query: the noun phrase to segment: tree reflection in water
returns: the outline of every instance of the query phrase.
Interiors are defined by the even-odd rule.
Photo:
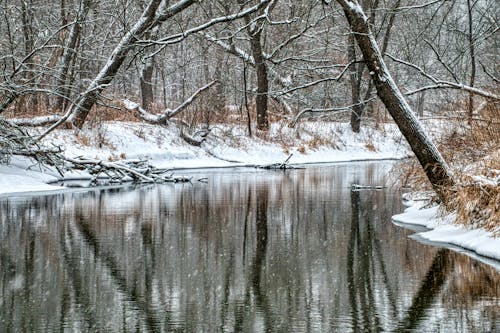
[[[493,331],[498,328],[499,299],[500,291],[498,271],[464,255],[419,244],[407,238],[409,232],[390,224],[390,216],[401,210],[399,193],[390,189],[379,191],[350,191],[351,182],[378,185],[385,181],[380,175],[387,169],[379,164],[364,164],[356,172],[352,166],[298,170],[285,173],[257,172],[245,174],[215,174],[210,177],[210,185],[150,186],[127,190],[108,190],[0,200],[0,331],[143,331],[147,332],[180,331],[268,332],[281,331],[305,332],[394,331]]]

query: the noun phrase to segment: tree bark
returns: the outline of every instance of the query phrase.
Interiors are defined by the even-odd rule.
[[[267,68],[264,57],[262,52],[261,37],[262,30],[258,30],[251,38],[252,51],[256,64],[257,86],[256,104],[257,118],[257,128],[264,131],[269,129],[268,112],[268,92],[269,86],[267,74]]]
[[[78,128],[82,127],[90,110],[97,100],[99,95],[103,90],[105,86],[111,82],[124,61],[134,41],[138,38],[143,35],[146,30],[151,26],[154,21],[156,12],[162,0],[151,0],[142,14],[140,18],[127,34],[126,34],[115,48],[104,66],[83,94],[74,107],[74,112],[68,121],[74,126]]]
[[[354,63],[352,69],[350,76],[351,89],[352,105],[351,118],[350,123],[352,131],[356,133],[360,133],[361,119],[367,105],[366,101],[369,99],[373,89],[373,85],[369,82],[363,97],[365,98],[361,99],[362,83],[365,68],[363,63]],[[400,4],[400,0],[397,0],[390,13],[384,36],[382,42],[382,47],[381,51],[382,55],[386,52],[392,28],[393,27],[397,10]],[[348,46],[348,55],[349,61],[356,62],[356,42],[352,33],[349,37]],[[375,23],[375,15],[378,5],[378,1],[374,2],[368,1],[365,7],[370,9],[371,13],[368,24],[374,27]]]
[[[342,7],[349,24],[363,55],[364,61],[369,70],[378,95],[391,115],[412,149],[420,163],[427,177],[441,200],[446,201],[446,189],[450,187],[454,184],[449,168],[430,138],[426,133],[405,99],[393,80],[380,52],[376,41],[371,31],[366,17],[362,9],[356,1],[340,0],[336,0]]]
[[[34,15],[33,13],[32,4],[31,0],[26,1],[21,1],[22,21],[22,26],[24,42],[24,48],[25,56],[31,54],[34,49],[34,42],[33,19]],[[21,102],[26,109],[31,112],[37,111],[38,107],[38,97],[36,93],[30,95],[24,96]],[[27,84],[31,84],[36,85],[34,81],[34,65],[31,61],[26,64],[26,68],[25,79]]]
[[[361,101],[360,98],[361,78],[357,76],[363,73],[359,69],[362,64],[353,64],[349,74],[351,89],[351,102],[353,106],[351,112],[351,116],[350,123],[352,131],[356,133],[360,132],[361,117],[363,110],[363,105],[360,104]],[[348,60],[351,62],[356,60],[356,43],[353,35],[351,34],[348,41]]]
[[[68,103],[70,97],[71,91],[69,87],[69,80],[72,62],[77,53],[76,48],[77,42],[80,37],[81,29],[81,23],[86,17],[90,7],[90,0],[83,1],[81,10],[77,14],[75,21],[71,28],[65,44],[62,59],[61,69],[59,74],[57,86],[57,97],[55,109],[59,111],[64,111]],[[68,19],[63,18],[63,23]]]
[[[471,1],[467,0],[468,18],[468,29],[469,27],[468,35],[469,49],[471,64],[471,69],[469,85],[470,87],[474,87],[476,70],[475,51],[474,45],[473,30],[473,25],[472,8]],[[474,107],[474,94],[471,92],[469,92],[468,111],[468,124],[471,125],[472,123]]]
[[[141,97],[141,102],[143,109],[151,111],[154,99],[154,96],[152,80],[154,67],[154,60],[152,56],[146,59],[141,71],[140,83]]]

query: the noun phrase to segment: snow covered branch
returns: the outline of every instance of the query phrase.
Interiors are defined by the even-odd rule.
[[[217,81],[213,81],[200,88],[187,99],[177,107],[173,110],[169,109],[158,115],[150,113],[144,109],[138,104],[129,100],[124,100],[124,105],[128,110],[135,111],[135,116],[149,123],[154,124],[166,124],[166,122],[180,113],[195,101],[200,95],[202,93],[217,83]]]
[[[59,116],[54,115],[50,115],[48,116],[44,116],[29,118],[22,118],[10,119],[9,122],[18,126],[31,127],[45,126],[48,125],[56,123],[61,117]]]
[[[151,44],[158,44],[165,45],[178,43],[186,38],[191,35],[207,29],[212,26],[217,24],[236,20],[247,16],[252,13],[257,11],[263,7],[271,2],[271,0],[261,0],[258,4],[237,13],[220,17],[215,18],[198,26],[188,29],[182,32],[165,37],[158,40],[148,40],[142,41],[142,43]]]
[[[95,180],[100,176],[104,174],[110,182],[121,183],[130,181],[144,183],[186,182],[190,182],[190,178],[180,177],[173,177],[169,169],[160,169],[152,166],[145,161],[141,160],[131,160],[119,162],[110,162],[98,160],[79,158],[67,158],[66,160],[72,164],[71,167],[77,169],[85,170],[91,174]]]
[[[300,119],[307,113],[338,113],[342,112],[351,111],[356,106],[363,105],[368,103],[376,99],[376,97],[372,97],[372,98],[367,99],[355,104],[350,105],[341,107],[325,108],[321,109],[309,108],[303,110],[298,113],[291,124],[290,125],[291,127],[295,127],[295,126]]]
[[[490,92],[480,89],[459,83],[443,80],[438,79],[427,73],[420,67],[416,65],[397,58],[389,54],[385,54],[394,61],[410,67],[418,71],[422,75],[430,80],[435,84],[429,85],[412,91],[406,92],[406,95],[411,95],[421,91],[433,89],[455,89],[462,90],[491,99],[500,100],[500,96]]]

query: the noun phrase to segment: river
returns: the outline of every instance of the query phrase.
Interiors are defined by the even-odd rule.
[[[38,196],[0,198],[0,332],[43,332],[66,331],[113,332],[391,332],[493,332],[500,329],[500,271],[461,253],[419,243],[408,237],[414,232],[391,224],[391,216],[402,211],[401,193],[390,184],[391,162],[367,162],[315,166],[283,172],[254,169],[205,170],[177,172],[194,177],[192,184],[173,184],[97,189]],[[352,184],[384,187],[352,190]],[[195,181],[206,176],[206,182]]]

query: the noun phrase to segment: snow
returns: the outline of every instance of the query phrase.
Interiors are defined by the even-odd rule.
[[[179,130],[173,126],[165,127],[140,123],[127,123],[109,122],[96,129],[83,131],[77,136],[62,130],[57,131],[46,139],[55,144],[63,146],[68,157],[82,156],[106,160],[124,157],[128,159],[147,159],[157,167],[174,169],[183,168],[250,166],[282,162],[292,153],[291,164],[349,161],[371,159],[401,158],[408,154],[407,147],[401,144],[399,134],[395,134],[395,128],[389,126],[386,133],[366,130],[358,135],[352,133],[347,123],[341,125],[329,123],[301,123],[296,130],[273,123],[269,135],[272,139],[249,138],[244,127],[215,125],[202,147],[195,147],[188,144],[179,137]],[[367,148],[367,141],[373,145],[372,151]],[[323,144],[314,144],[315,140]]]
[[[35,170],[26,170],[30,165],[28,160],[15,158],[10,165],[0,165],[0,196],[7,194],[43,191],[50,191],[64,189],[60,186],[49,185],[47,182],[56,181],[57,177],[53,173],[48,170],[41,169]]]
[[[422,226],[432,230],[417,233],[417,237],[435,243],[444,243],[451,244],[472,252],[478,255],[497,260],[500,260],[500,238],[494,238],[491,232],[481,229],[470,229],[463,225],[453,224],[454,219],[454,213],[442,214],[438,206],[430,207],[429,208],[423,207],[423,202],[410,202],[410,207],[406,209],[404,213],[393,216],[393,221],[397,223]]]
[[[81,157],[104,160],[137,159],[146,159],[156,167],[174,169],[243,166],[252,166],[283,162],[291,154],[290,164],[297,164],[389,159],[402,158],[408,154],[408,147],[404,145],[394,125],[387,125],[379,131],[365,129],[358,135],[351,131],[348,123],[314,122],[303,121],[294,128],[290,128],[285,124],[272,124],[267,138],[248,137],[245,126],[233,125],[214,125],[210,134],[202,147],[195,147],[188,144],[180,138],[178,129],[173,125],[166,127],[135,122],[105,122],[76,133],[72,130],[58,129],[45,138],[45,143],[61,146],[69,158]],[[61,177],[52,170],[25,170],[33,163],[26,159],[14,158],[10,165],[0,165],[0,195],[11,193],[56,190],[62,187],[46,184],[56,181]],[[65,179],[88,177],[88,175],[79,173],[69,173],[64,175]]]

